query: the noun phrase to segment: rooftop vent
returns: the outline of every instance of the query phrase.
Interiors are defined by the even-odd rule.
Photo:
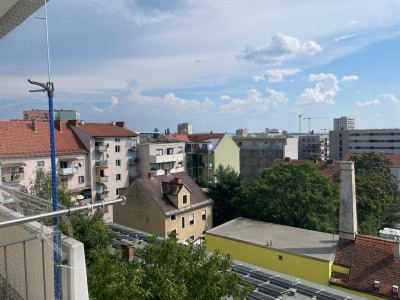
[[[380,281],[376,280],[374,280],[373,285],[374,289],[377,289],[378,290],[380,286]]]
[[[398,285],[394,285],[393,284],[392,289],[393,294],[396,294],[397,295],[399,291],[399,286]]]

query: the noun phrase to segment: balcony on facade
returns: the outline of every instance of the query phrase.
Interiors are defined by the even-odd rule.
[[[212,144],[208,144],[204,143],[202,144],[187,144],[186,147],[186,153],[194,153],[207,154],[211,154],[213,150],[213,148]]]
[[[200,162],[199,167],[204,168],[206,168],[210,169],[214,166],[213,165],[212,163],[201,163]]]
[[[175,153],[177,154],[167,155],[150,155],[150,163],[161,163],[168,162],[183,161],[184,157],[183,153]]]
[[[130,157],[128,159],[128,163],[131,165],[133,165],[138,163],[138,158]]]
[[[78,168],[72,167],[68,168],[60,168],[59,171],[59,175],[65,176],[66,175],[72,175],[77,173],[78,172]]]
[[[97,176],[96,177],[96,182],[99,183],[103,183],[108,182],[108,180],[109,176],[103,176],[99,175]]]
[[[14,182],[18,182],[25,179],[25,173],[21,172],[22,173],[5,174],[2,175],[2,182],[7,183]]]
[[[99,160],[95,162],[95,166],[101,168],[108,168],[108,161],[106,160]]]
[[[102,141],[96,141],[95,144],[95,152],[97,153],[101,153],[107,151],[107,149],[109,145],[110,144],[106,144]]]

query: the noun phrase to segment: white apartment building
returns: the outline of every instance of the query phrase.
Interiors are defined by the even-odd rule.
[[[148,173],[155,173],[155,175],[163,175],[167,172],[174,173],[182,172],[186,170],[185,142],[176,142],[172,143],[144,143],[138,145],[138,158],[139,162],[138,166],[139,176],[148,176]]]
[[[318,159],[323,160],[327,160],[329,157],[329,135],[305,135],[299,137],[299,151],[298,158],[301,160]]]
[[[193,127],[191,123],[182,123],[177,125],[177,134],[193,134]]]
[[[334,118],[333,123],[333,130],[354,130],[355,128],[355,119],[348,116],[343,116],[339,118]]]

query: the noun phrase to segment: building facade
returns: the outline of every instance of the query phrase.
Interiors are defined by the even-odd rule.
[[[333,130],[354,130],[355,128],[355,119],[348,116],[343,116],[339,118],[334,118],[333,123]]]
[[[329,159],[329,135],[303,135],[299,137],[299,146],[298,155],[299,159],[306,160],[312,159],[325,160]]]
[[[54,120],[59,120],[64,122],[68,122],[70,120],[76,120],[80,123],[80,113],[73,110],[67,110],[62,109],[58,110],[54,110]],[[26,120],[36,120],[49,121],[49,114],[48,110],[44,110],[32,109],[33,110],[29,110],[23,111],[23,119]]]
[[[177,125],[177,134],[193,134],[193,128],[191,123],[182,123]]]
[[[196,240],[203,236],[205,230],[212,228],[212,200],[208,199],[200,187],[188,176],[186,172],[172,174],[168,174],[156,176],[150,173],[148,177],[141,177],[135,180],[123,194],[126,198],[126,205],[114,205],[114,222],[126,226],[150,233],[162,237],[167,237],[169,233],[174,232],[179,240],[183,241],[188,239],[192,240]]]

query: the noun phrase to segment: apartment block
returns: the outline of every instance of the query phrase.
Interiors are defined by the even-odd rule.
[[[193,134],[193,127],[191,123],[182,123],[177,125],[177,134]]]
[[[298,155],[299,159],[306,160],[312,159],[325,160],[329,159],[329,135],[303,135],[299,137],[299,150]]]
[[[339,118],[334,118],[333,123],[333,130],[354,130],[355,128],[355,119],[348,116],[343,116]]]

